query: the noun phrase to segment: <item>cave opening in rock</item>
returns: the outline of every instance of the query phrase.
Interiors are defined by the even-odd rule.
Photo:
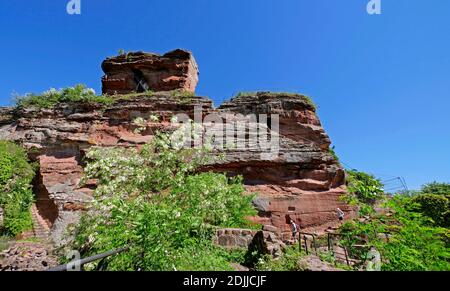
[[[133,75],[134,81],[136,84],[135,92],[141,93],[145,92],[149,90],[149,87],[144,75],[141,70],[135,69],[133,71]]]
[[[42,218],[50,229],[51,229],[59,215],[59,210],[53,199],[51,199],[49,194],[46,188],[43,183],[43,178],[39,171],[35,178],[33,182],[33,191],[35,194],[35,198],[36,202],[35,202],[38,213],[37,214],[42,217]]]

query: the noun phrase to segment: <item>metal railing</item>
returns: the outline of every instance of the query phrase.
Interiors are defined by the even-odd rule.
[[[312,237],[313,241],[312,247],[314,248],[315,254],[317,254],[317,247],[316,238],[316,234],[303,232],[299,232],[299,250],[302,251],[302,238],[303,236],[305,252],[309,255],[308,243],[307,236],[308,236]]]
[[[47,269],[47,271],[52,271],[56,272],[61,271],[70,271],[75,266],[82,268],[83,265],[94,262],[99,260],[103,260],[98,264],[101,265],[102,261],[108,257],[124,252],[129,250],[129,246],[127,246],[99,254],[89,257],[83,259],[75,260],[63,265],[58,266],[53,268]]]
[[[336,259],[336,254],[334,248],[334,242],[333,237],[338,237],[338,238],[342,236],[341,234],[333,233],[328,233],[327,236],[328,251],[333,253],[333,255]],[[345,259],[348,266],[350,266],[349,256],[348,253],[347,247],[343,246],[340,246],[343,248],[344,252]]]

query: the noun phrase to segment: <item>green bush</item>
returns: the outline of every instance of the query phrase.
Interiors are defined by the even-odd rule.
[[[91,255],[129,245],[129,251],[108,259],[107,270],[230,270],[229,257],[219,248],[212,245],[212,235],[216,227],[250,227],[245,217],[256,213],[251,203],[253,196],[244,194],[244,189],[241,178],[230,178],[223,174],[213,173],[197,173],[197,168],[205,162],[204,152],[193,150],[176,150],[170,147],[167,135],[158,134],[151,144],[147,145],[140,151],[133,149],[94,149],[87,154],[88,164],[85,171],[86,179],[97,179],[98,183],[92,208],[83,218],[76,232],[76,238],[71,247],[81,250],[83,255]]]
[[[438,227],[430,226],[429,219],[420,214],[409,210],[412,203],[411,198],[398,196],[389,200],[386,205],[393,213],[393,215],[383,215],[373,216],[370,221],[363,222],[357,221],[346,222],[341,228],[341,232],[347,238],[342,243],[348,246],[352,252],[352,245],[356,243],[361,243],[361,238],[369,245],[375,246],[381,254],[383,262],[382,270],[393,271],[427,271],[450,270],[450,254],[448,246],[449,234],[447,229]],[[387,242],[379,236],[387,232],[391,236]]]
[[[431,218],[436,225],[446,227],[450,227],[450,205],[449,201],[446,196],[435,194],[422,194],[414,197],[411,201],[417,204],[417,210],[427,216]]]
[[[41,94],[28,94],[24,96],[20,96],[16,98],[16,103],[19,108],[35,107],[42,108],[50,108],[60,103],[80,102],[91,103],[109,104],[114,101],[112,97],[103,95],[100,96],[96,95],[94,90],[89,88],[82,84],[79,84],[74,87],[70,87],[59,90],[51,89]]]
[[[8,141],[0,141],[0,206],[4,211],[4,220],[2,232],[6,235],[14,236],[32,227],[31,215],[29,210],[33,201],[33,194],[31,188],[31,183],[34,176],[34,166],[29,163],[26,152],[20,147]]]
[[[364,204],[368,204],[372,205],[374,203],[378,200],[383,198],[384,196],[383,184],[377,179],[372,175],[362,172],[355,171],[349,170],[351,171],[347,171],[347,181],[348,191],[356,200],[356,201]]]
[[[450,199],[450,183],[442,183],[432,182],[434,183],[430,183],[423,186],[422,187],[420,192],[424,194],[428,194],[441,195],[445,196]]]

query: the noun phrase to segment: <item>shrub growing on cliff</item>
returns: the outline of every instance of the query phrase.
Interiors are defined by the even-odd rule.
[[[0,231],[7,235],[14,236],[32,227],[30,208],[33,201],[33,196],[31,188],[31,183],[34,176],[34,169],[33,165],[29,163],[26,152],[20,147],[8,141],[0,141],[0,206],[4,211],[4,216],[3,227]]]
[[[86,179],[97,179],[98,183],[92,208],[83,218],[80,226],[77,231],[73,247],[82,250],[83,255],[91,255],[129,245],[130,251],[110,258],[107,262],[109,270],[179,270],[185,269],[198,270],[229,270],[230,266],[222,250],[212,245],[211,239],[214,227],[245,227],[249,226],[244,216],[256,214],[251,203],[253,196],[243,195],[244,189],[240,178],[230,178],[223,174],[213,173],[196,173],[197,168],[205,162],[204,152],[193,150],[177,150],[170,148],[168,136],[160,134],[140,151],[133,149],[95,149],[87,155]]]
[[[346,202],[353,206],[358,206],[360,214],[363,215],[369,214],[373,212],[373,206],[376,201],[384,198],[383,184],[377,179],[372,175],[362,172],[350,170],[347,173],[347,180],[348,194],[342,196],[341,199]]]
[[[18,107],[23,108],[31,107],[32,106],[40,108],[50,108],[54,106],[59,103],[78,102],[92,103],[109,104],[113,102],[113,100],[111,97],[102,95],[100,96],[96,95],[94,90],[86,87],[85,85],[79,84],[74,87],[70,87],[58,90],[54,89],[49,90],[40,94],[28,94],[24,96],[18,96],[16,99],[16,103]]]

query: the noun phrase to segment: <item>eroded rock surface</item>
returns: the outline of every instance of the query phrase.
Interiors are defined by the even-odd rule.
[[[179,89],[190,92],[194,92],[198,81],[198,66],[192,54],[188,51],[178,49],[162,55],[140,52],[135,52],[125,53],[116,57],[106,59],[102,64],[102,68],[106,75],[102,79],[102,91],[106,94],[124,94],[134,92],[142,92],[150,90],[155,91],[169,91]]]
[[[59,104],[52,109],[28,108],[16,109],[6,108],[0,109],[0,138],[16,141],[30,150],[30,155],[39,163],[40,169],[35,183],[36,205],[41,215],[51,229],[54,241],[60,241],[67,227],[78,222],[80,213],[90,200],[95,183],[79,186],[83,171],[85,153],[91,146],[108,147],[139,147],[152,139],[156,131],[172,131],[174,127],[170,121],[175,114],[184,114],[195,120],[194,107],[201,110],[201,118],[213,112],[222,120],[246,121],[245,126],[234,131],[225,131],[225,135],[233,135],[236,141],[245,140],[246,148],[228,147],[221,151],[214,152],[213,155],[224,154],[224,158],[215,160],[203,169],[243,176],[247,191],[259,193],[254,203],[259,213],[253,220],[264,225],[285,239],[291,238],[289,219],[293,219],[303,228],[319,227],[337,221],[336,210],[337,206],[351,215],[352,209],[338,199],[346,191],[344,170],[329,152],[330,139],[324,131],[309,98],[296,94],[277,94],[266,92],[243,94],[215,109],[209,98],[178,95],[166,92],[127,95],[117,95],[113,104],[108,105],[75,103]],[[161,57],[153,54],[132,54],[127,61],[124,56],[107,60],[102,64],[109,80],[123,78],[125,86],[113,87],[112,83],[104,82],[104,92],[109,93],[116,90],[127,93],[134,89],[130,73],[137,66],[141,68],[144,76],[154,74],[158,90],[169,90],[175,87],[190,90],[196,86],[196,64],[191,54],[183,51],[175,51]],[[242,133],[252,125],[250,114],[268,116],[264,122],[270,131],[274,131],[272,113],[279,117],[278,147],[276,151],[264,149],[250,138],[251,134]],[[138,117],[148,120],[145,131],[137,132],[133,120]],[[174,75],[174,71],[183,72],[175,82],[161,81]],[[149,121],[152,115],[159,116],[159,121]]]
[[[322,261],[320,258],[314,255],[310,255],[300,259],[298,263],[300,268],[305,271],[328,271],[326,272],[333,271],[344,271],[343,269],[337,268],[331,264],[327,262]]]
[[[18,242],[7,249],[0,253],[0,271],[43,271],[49,268],[54,267],[58,264],[57,257],[52,254],[49,246],[44,244],[32,242]]]

